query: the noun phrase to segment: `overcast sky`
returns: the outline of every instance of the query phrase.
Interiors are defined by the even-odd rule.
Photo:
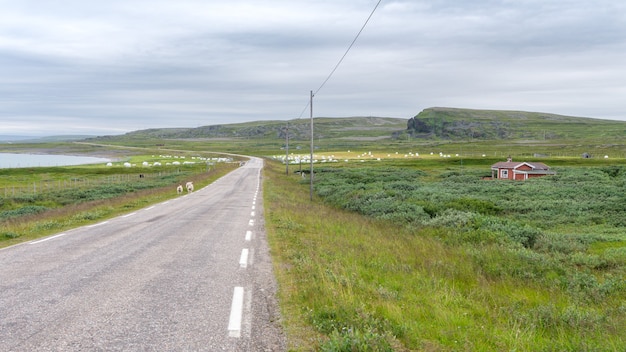
[[[307,104],[310,90],[316,91],[336,65],[379,0],[18,0],[0,0],[0,134],[48,135],[53,134],[118,134],[140,129],[166,127],[188,127],[262,120],[287,120],[300,117]],[[377,116],[409,118],[432,106],[533,111],[598,118],[626,120],[626,2],[611,0],[383,0],[340,67],[314,98],[314,117]],[[310,116],[307,109],[302,118]]]

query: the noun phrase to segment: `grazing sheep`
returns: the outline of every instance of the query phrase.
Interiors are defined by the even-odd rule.
[[[178,195],[182,194],[183,190],[183,189],[182,185],[178,185],[177,190],[177,194],[180,194]]]
[[[186,184],[186,188],[188,192],[189,193],[193,192],[194,188],[193,183],[191,182],[187,182]]]

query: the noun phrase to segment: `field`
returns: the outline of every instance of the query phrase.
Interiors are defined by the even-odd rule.
[[[109,165],[91,165],[60,167],[47,167],[0,169],[0,247],[18,243],[67,229],[98,221],[176,196],[175,186],[192,180],[200,188],[238,166],[238,161],[231,159],[220,159],[223,155],[181,152],[177,154],[139,154],[147,151],[137,149],[123,150],[114,147],[108,152],[97,151],[102,155],[125,157]],[[25,151],[50,152],[49,145],[43,150],[30,145]],[[61,152],[70,150],[77,154],[74,145],[65,145],[58,149]]]
[[[305,119],[290,122],[289,153],[285,150],[284,122],[253,123],[191,129],[164,129],[140,131],[117,137],[104,137],[82,143],[47,143],[43,148],[71,154],[102,155],[103,151],[137,167],[81,167],[14,169],[0,174],[0,247],[102,219],[172,197],[174,185],[190,178],[205,185],[237,165],[229,164],[165,167],[156,172],[154,167],[143,167],[143,162],[156,163],[162,154],[211,157],[223,152],[266,157],[263,186],[266,227],[278,283],[283,323],[291,351],[625,351],[626,319],[626,146],[625,123],[514,112],[430,110],[420,115],[434,130],[424,137],[406,131],[406,120],[381,118],[317,119],[321,136],[315,139],[313,201],[309,197],[309,144]],[[541,161],[552,167],[556,175],[519,182],[480,179],[491,174],[490,166],[511,156],[517,161]],[[7,152],[40,150],[42,145],[13,145],[0,148]],[[13,188],[26,184],[24,193],[14,194]],[[71,184],[69,188],[55,189],[52,185]],[[583,152],[593,156],[583,160]]]
[[[395,350],[460,351],[516,350],[521,351],[620,351],[626,349],[622,333],[626,325],[626,224],[625,167],[616,165],[567,166],[578,161],[551,160],[557,167],[558,175],[525,182],[483,181],[479,178],[490,161],[466,160],[464,168],[446,162],[406,160],[316,166],[315,202],[308,201],[307,182],[297,176],[285,177],[283,164],[270,164],[266,172],[266,205],[276,270],[281,283],[281,296],[294,350],[362,351]]]

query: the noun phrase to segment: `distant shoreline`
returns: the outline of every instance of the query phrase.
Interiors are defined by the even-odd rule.
[[[30,153],[0,152],[0,169],[26,168],[35,167],[45,167],[68,166],[107,163],[113,161],[111,158],[98,156],[74,155],[57,154],[35,153]]]

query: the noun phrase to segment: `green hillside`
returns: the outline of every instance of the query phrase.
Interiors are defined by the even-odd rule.
[[[615,137],[624,137],[626,133],[626,122],[588,118],[565,116],[553,114],[533,112],[490,110],[477,110],[435,107],[424,110],[407,122],[412,136],[422,138],[466,139],[479,139],[483,140],[498,139],[520,139],[543,140],[568,139],[581,139]]]
[[[290,140],[305,140],[310,139],[310,118],[286,121],[260,121],[241,123],[205,126],[194,128],[176,128],[148,129],[131,132],[121,136],[99,137],[95,139],[150,139],[154,138],[165,139],[225,138],[230,139],[267,139],[280,140],[284,139],[288,128]],[[393,134],[406,129],[406,119],[398,118],[372,117],[350,117],[346,118],[314,118],[314,127],[316,138],[348,138],[355,137],[390,138]]]
[[[622,138],[626,136],[626,122],[591,118],[577,117],[535,112],[492,110],[477,110],[439,107],[425,109],[412,118],[368,117],[327,118],[319,117],[314,119],[315,139],[368,141],[402,139],[409,137],[425,140],[443,140],[456,141],[479,140],[556,140]],[[131,139],[135,140],[158,139],[227,139],[284,140],[288,129],[290,140],[303,141],[310,139],[310,120],[307,118],[285,121],[272,120],[230,124],[212,125],[193,128],[169,128],[138,130],[119,136],[111,136],[92,138],[96,140],[118,140]]]
[[[369,148],[391,152],[415,148],[421,152],[472,153],[495,155],[521,154],[558,156],[563,155],[574,156],[586,153],[596,156],[625,155],[626,121],[617,121],[565,116],[545,113],[513,111],[477,110],[436,107],[425,109],[413,118],[372,117],[314,118],[314,147],[320,151],[352,150]],[[285,145],[288,130],[290,151],[308,150],[310,143],[310,118],[285,121],[263,121],[205,126],[194,128],[171,128],[139,130],[122,135],[91,138],[86,141],[94,143],[128,145],[174,149],[195,150],[199,149],[255,155],[279,154]]]

